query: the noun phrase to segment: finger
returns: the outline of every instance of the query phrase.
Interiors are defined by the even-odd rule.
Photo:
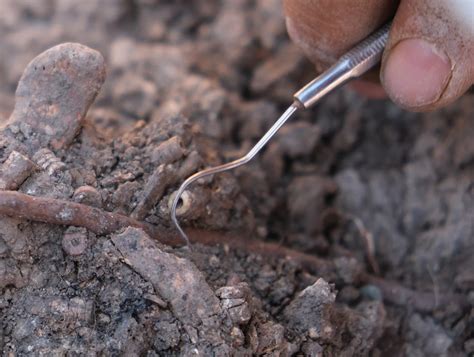
[[[303,50],[310,60],[316,64],[318,70],[321,71],[326,68],[351,47],[386,22],[394,13],[398,1],[394,0],[337,0],[284,0],[284,4],[287,28],[289,34],[293,41]]]
[[[348,86],[359,94],[367,98],[372,99],[386,99],[387,97],[386,92],[380,84],[373,81],[360,79],[361,80],[356,80],[349,83]]]
[[[388,44],[384,54],[382,66],[381,79],[387,93],[394,102],[410,110],[421,111],[432,110],[448,104],[456,99],[469,89],[473,82],[474,30],[474,0],[453,0],[449,1],[441,0],[402,0],[393,23]]]

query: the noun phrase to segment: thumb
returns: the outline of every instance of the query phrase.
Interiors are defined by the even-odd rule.
[[[410,110],[421,111],[433,110],[452,102],[468,90],[474,81],[474,67],[473,63],[474,49],[474,0],[453,0],[449,1],[441,0],[402,0],[396,14],[392,27],[388,44],[384,54],[382,65],[381,79],[387,93],[394,102]]]

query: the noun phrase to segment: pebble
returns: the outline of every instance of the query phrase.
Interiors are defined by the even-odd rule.
[[[68,255],[73,256],[78,256],[84,253],[87,247],[87,229],[83,228],[73,227],[69,227],[66,231],[63,236],[62,245],[63,249]]]
[[[102,196],[94,187],[90,186],[81,186],[74,191],[73,198],[74,202],[80,203],[99,208],[103,206]]]

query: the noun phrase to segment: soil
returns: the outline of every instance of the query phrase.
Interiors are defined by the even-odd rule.
[[[313,109],[298,113],[255,160],[243,168],[195,184],[184,195],[179,217],[194,244],[186,248],[170,223],[169,205],[180,183],[196,170],[234,159],[245,153],[290,103],[292,93],[314,75],[314,69],[288,39],[279,0],[258,1],[72,0],[0,0],[0,333],[2,355],[136,355],[401,356],[466,356],[474,353],[474,112],[473,97],[468,95],[444,110],[423,114],[408,113],[386,101],[369,101],[344,88],[329,96]]]

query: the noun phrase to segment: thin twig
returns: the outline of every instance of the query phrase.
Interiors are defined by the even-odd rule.
[[[353,221],[361,236],[364,240],[364,243],[366,252],[366,256],[369,264],[371,268],[376,275],[380,275],[380,269],[378,264],[375,258],[375,246],[373,236],[371,232],[367,230],[364,224],[361,219],[355,216],[351,215],[346,215],[349,219]]]

